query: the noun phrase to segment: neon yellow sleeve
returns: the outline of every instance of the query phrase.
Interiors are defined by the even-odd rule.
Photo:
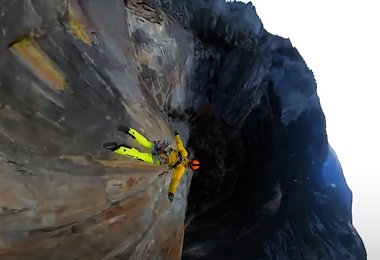
[[[169,187],[169,192],[175,194],[181,178],[183,174],[184,174],[186,169],[184,165],[183,164],[179,164],[173,171],[171,181]]]
[[[188,155],[187,151],[186,150],[183,145],[183,144],[179,135],[177,135],[176,134],[175,139],[177,146],[178,151],[181,152],[183,157],[187,157]]]

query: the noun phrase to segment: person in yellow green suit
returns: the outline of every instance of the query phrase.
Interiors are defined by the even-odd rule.
[[[132,128],[124,126],[119,126],[118,130],[130,135],[139,144],[146,148],[150,152],[142,152],[132,147],[114,142],[110,142],[103,144],[103,147],[112,151],[117,154],[131,157],[144,162],[152,164],[164,165],[168,165],[168,168],[173,170],[171,181],[169,186],[168,197],[171,203],[173,200],[181,178],[187,168],[194,170],[198,170],[200,166],[199,160],[193,159],[187,159],[188,153],[184,147],[178,132],[175,130],[175,138],[177,149],[173,149],[166,140],[162,141],[157,141],[151,142],[137,131]]]

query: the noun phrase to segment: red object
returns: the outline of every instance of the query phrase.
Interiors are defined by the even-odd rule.
[[[190,168],[193,170],[198,170],[200,167],[200,162],[197,160],[194,159],[190,161]]]

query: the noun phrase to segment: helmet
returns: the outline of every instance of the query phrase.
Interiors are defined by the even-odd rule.
[[[193,159],[191,160],[190,161],[190,168],[193,170],[198,170],[200,167],[200,162],[198,160],[194,159]]]

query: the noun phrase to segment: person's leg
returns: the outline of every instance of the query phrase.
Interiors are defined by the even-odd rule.
[[[152,164],[160,164],[160,162],[156,162],[154,161],[151,153],[143,153],[134,148],[121,144],[117,149],[113,150],[116,154],[132,157],[141,161]]]
[[[136,130],[132,128],[124,126],[119,126],[118,129],[119,130],[123,132],[132,136],[136,141],[136,142],[150,150],[153,148],[153,143],[151,142],[142,135]]]

